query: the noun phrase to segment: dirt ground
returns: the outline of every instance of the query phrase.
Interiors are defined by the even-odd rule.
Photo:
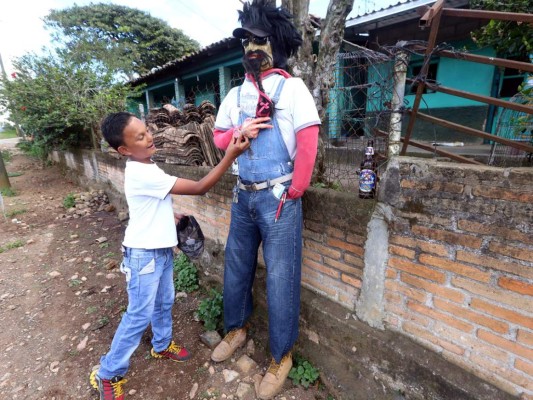
[[[6,166],[11,176],[10,181],[16,196],[3,197],[6,218],[0,216],[0,399],[98,399],[97,393],[89,386],[89,373],[108,348],[127,302],[124,278],[116,266],[120,261],[120,245],[127,222],[119,222],[116,212],[96,211],[78,218],[64,218],[63,200],[69,194],[86,191],[67,179],[57,166],[43,166],[34,159],[10,149],[13,156]],[[269,362],[264,346],[266,339],[264,332],[252,332],[255,351],[240,348],[231,360],[218,364],[210,361],[210,349],[199,340],[204,330],[202,323],[195,320],[194,314],[204,292],[200,290],[176,301],[173,312],[174,339],[191,350],[193,357],[188,362],[179,364],[153,359],[149,356],[151,332],[149,328],[132,358],[125,391],[127,399],[255,399],[253,374],[263,374]],[[313,387],[306,390],[287,381],[283,392],[275,398],[289,400],[332,399],[323,388]],[[247,353],[258,364],[246,373],[239,368],[238,358]]]

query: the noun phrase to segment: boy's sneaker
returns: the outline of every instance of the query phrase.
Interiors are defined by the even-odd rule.
[[[232,356],[236,349],[243,345],[246,342],[247,330],[245,326],[244,328],[240,328],[230,331],[212,352],[211,359],[216,362],[221,362],[226,360]]]
[[[91,372],[90,377],[90,384],[94,389],[98,390],[100,396],[100,400],[124,400],[124,391],[122,385],[128,381],[120,376],[116,376],[109,380],[105,379],[101,379],[97,374],[98,370],[96,369]]]
[[[189,359],[191,355],[186,348],[178,345],[172,340],[167,349],[160,352],[156,352],[152,347],[151,352],[152,357],[157,358],[166,358],[172,361],[177,362],[183,362]]]

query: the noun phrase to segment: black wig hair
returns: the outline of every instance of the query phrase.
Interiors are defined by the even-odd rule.
[[[292,21],[293,16],[284,8],[272,6],[268,0],[251,0],[253,1],[244,3],[243,10],[239,12],[239,20],[244,29],[249,28],[252,30],[256,28],[268,33],[272,49],[273,61],[273,66],[276,68],[286,69],[288,58],[295,54],[302,43],[302,38]]]

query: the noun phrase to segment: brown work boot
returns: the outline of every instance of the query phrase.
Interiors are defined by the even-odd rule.
[[[246,328],[240,328],[230,331],[224,338],[217,346],[212,353],[211,359],[216,362],[221,362],[226,360],[231,357],[235,350],[244,344],[246,340]]]
[[[292,356],[290,352],[284,356],[279,364],[276,363],[275,359],[272,359],[270,366],[267,372],[259,385],[259,389],[257,394],[258,398],[265,400],[270,399],[277,395],[281,390],[286,379],[292,367]]]

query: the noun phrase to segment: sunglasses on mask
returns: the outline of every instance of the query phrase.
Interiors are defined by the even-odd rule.
[[[253,36],[243,39],[241,39],[242,47],[246,47],[251,43],[262,46],[262,45],[266,45],[269,41],[269,37],[261,37]]]

